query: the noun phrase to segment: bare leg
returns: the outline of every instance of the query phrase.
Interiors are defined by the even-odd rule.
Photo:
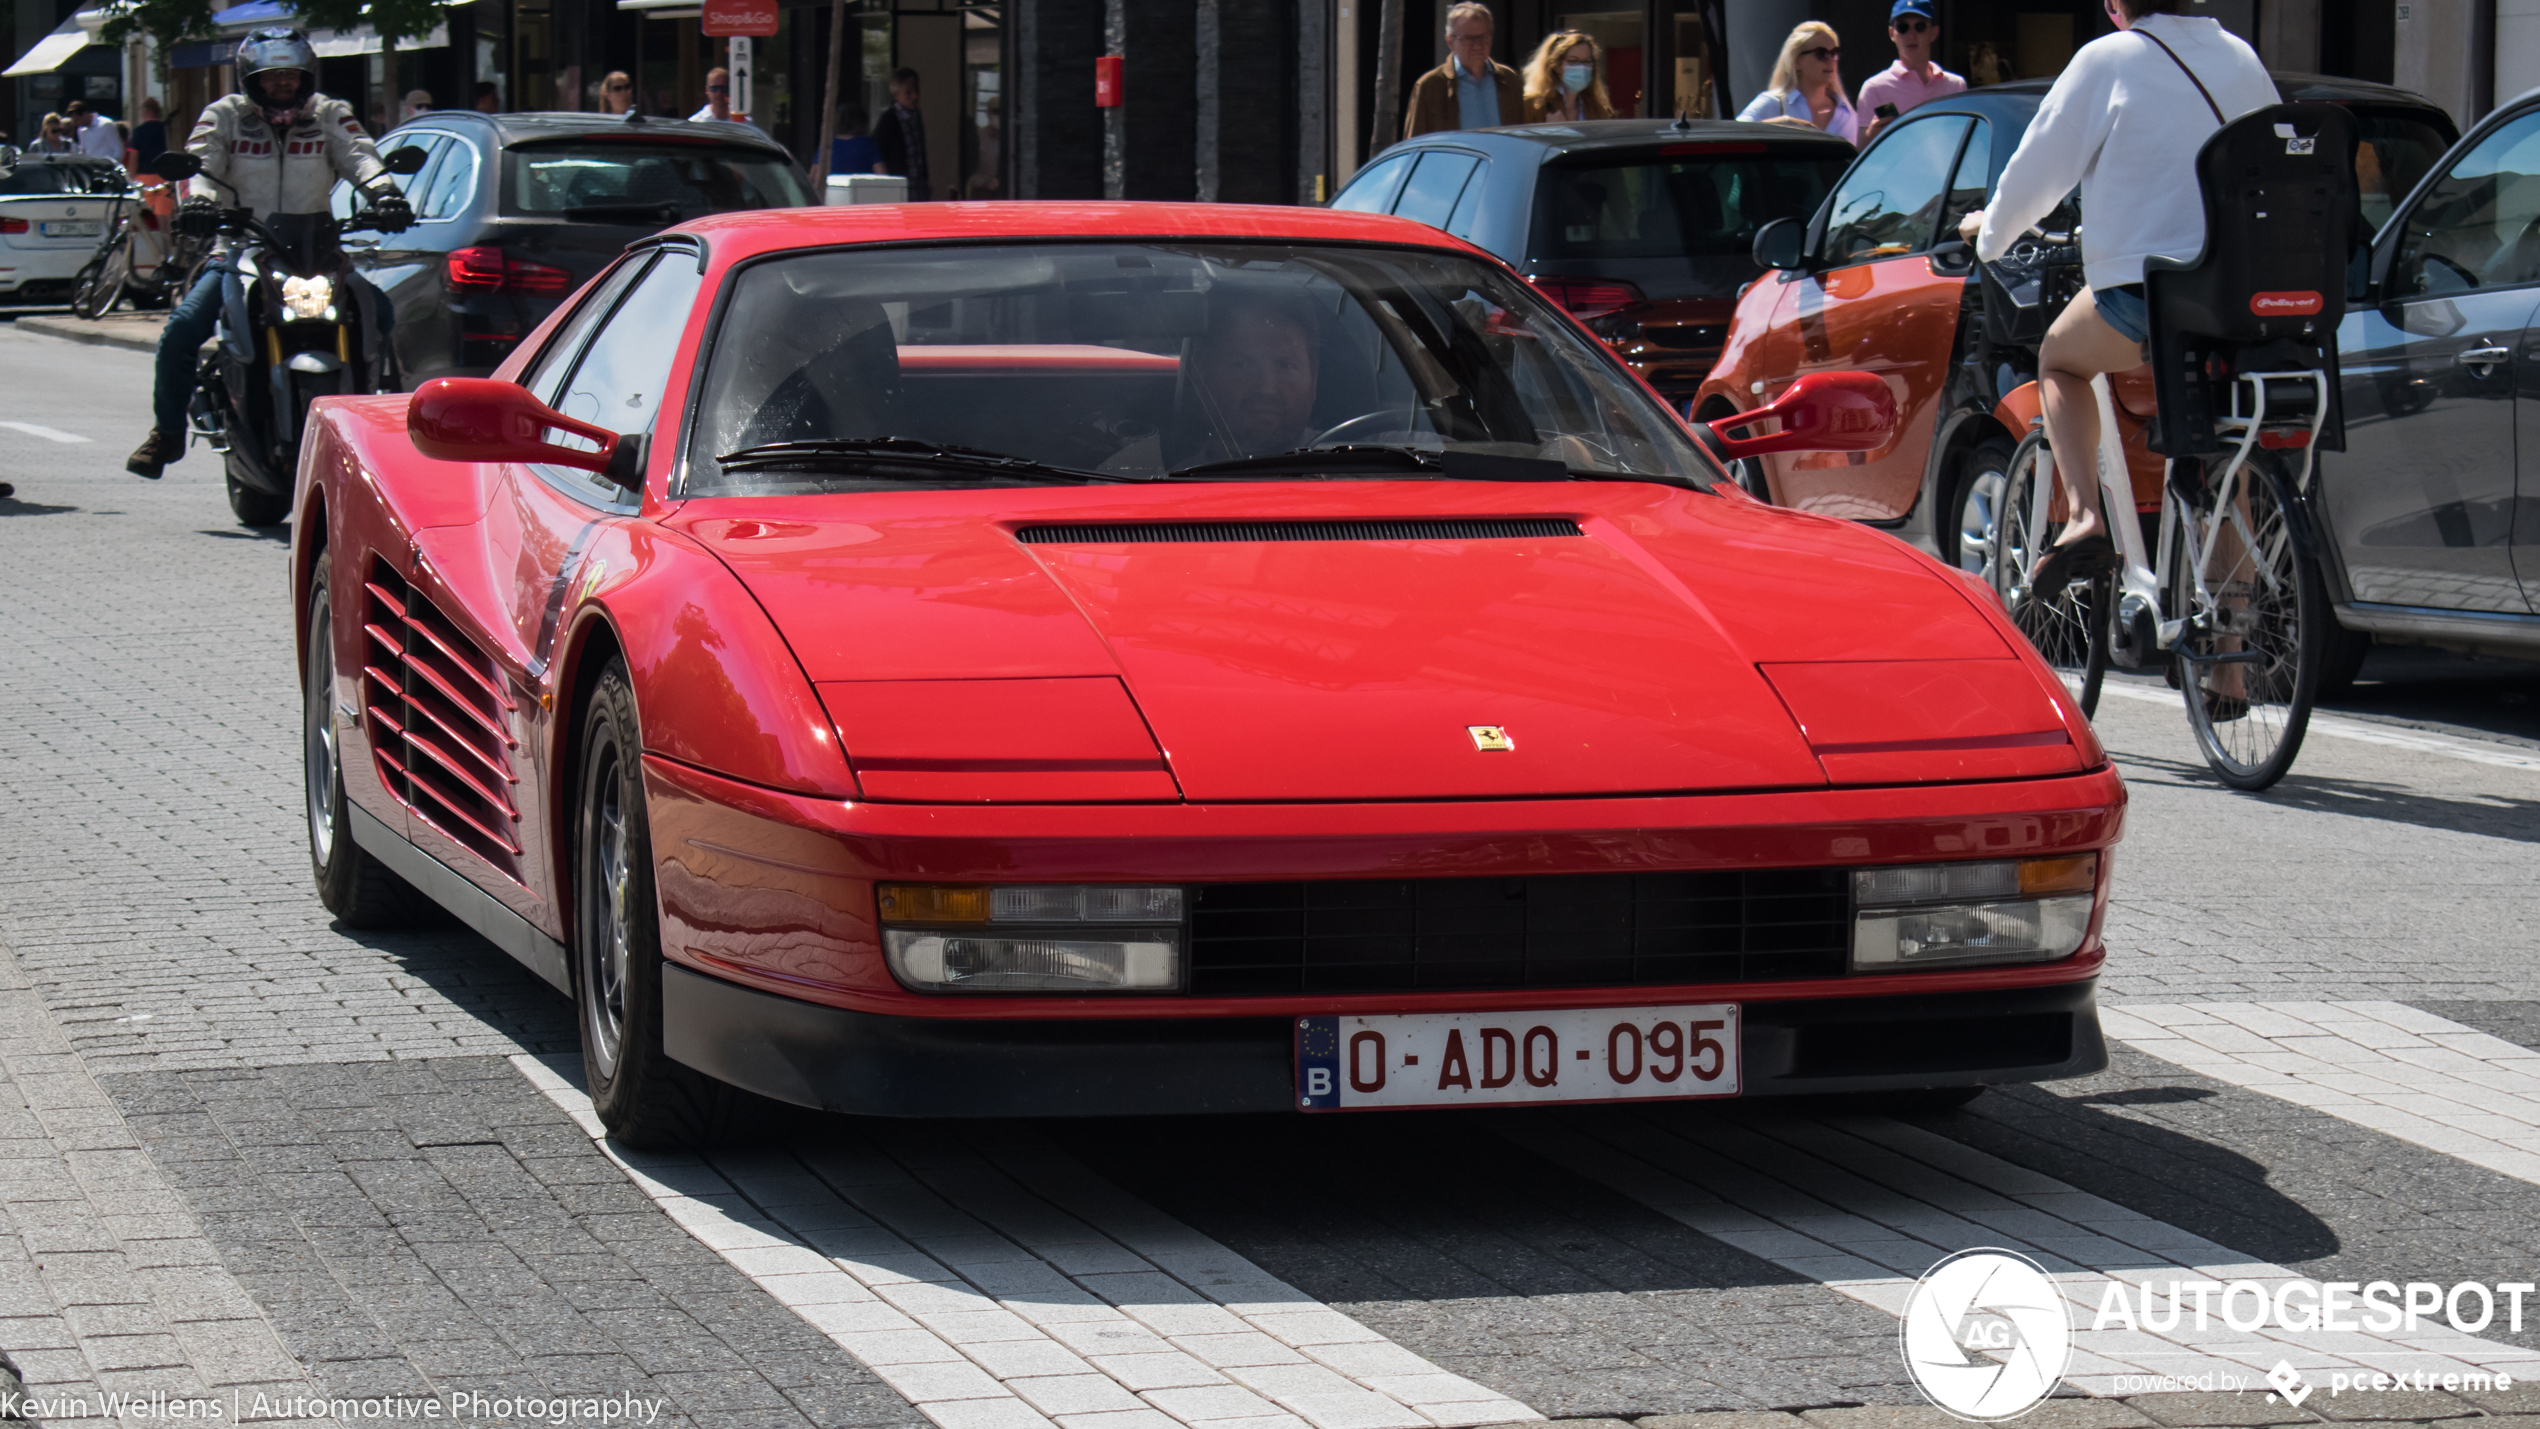
[[[2070,518],[2055,543],[2060,548],[2092,535],[2106,535],[2095,493],[2096,454],[2101,435],[2098,407],[2089,382],[2094,376],[2133,369],[2142,363],[2140,345],[2112,329],[2098,314],[2091,293],[2086,289],[2070,303],[2049,330],[2040,351],[2040,387],[2048,440],[2057,458],[2054,466]]]

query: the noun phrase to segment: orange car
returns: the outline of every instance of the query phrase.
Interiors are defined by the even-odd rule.
[[[1761,500],[1878,525],[1968,570],[1990,573],[1994,509],[2012,451],[2034,417],[2034,352],[1988,341],[1972,255],[1954,237],[1959,218],[1983,204],[2050,85],[2038,79],[1993,86],[1919,107],[1885,130],[1853,164],[1812,219],[1771,224],[1756,234],[1756,260],[1773,270],[1741,293],[1720,359],[1694,396],[1693,416],[1706,421],[1761,406],[1810,370],[1857,370],[1884,376],[1896,395],[1901,422],[1890,444],[1868,452],[1788,454],[1739,463],[1740,478]],[[2367,218],[2378,222],[2442,154],[2457,133],[2446,113],[2406,91],[2359,81],[2278,74],[2285,98],[2340,103],[2355,113],[2371,164],[2359,163]],[[2139,506],[2158,511],[2162,460],[2143,445],[2153,396],[2148,368],[2112,379]]]

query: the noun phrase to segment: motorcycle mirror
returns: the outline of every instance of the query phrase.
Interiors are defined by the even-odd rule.
[[[200,172],[203,166],[199,157],[182,150],[169,150],[152,160],[148,167],[153,174],[164,180],[179,181],[190,179]]]
[[[410,399],[408,413],[409,436],[419,453],[437,460],[475,462],[536,462],[602,473],[608,471],[620,441],[617,433],[558,414],[517,384],[490,379],[444,377],[424,382]]]
[[[424,166],[428,158],[428,152],[418,146],[406,145],[385,155],[382,162],[388,172],[403,176],[409,176],[419,172]]]
[[[1824,371],[1805,374],[1777,399],[1765,406],[1706,423],[1714,435],[1713,450],[1726,460],[1784,452],[1865,451],[1881,447],[1894,438],[1898,424],[1896,401],[1885,380],[1874,374],[1855,371]],[[1777,418],[1780,431],[1737,439],[1729,433]]]

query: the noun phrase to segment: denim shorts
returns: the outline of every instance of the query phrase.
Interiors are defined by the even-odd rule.
[[[2099,316],[2107,325],[2137,345],[2148,341],[2148,312],[2145,285],[2136,283],[2093,290],[2094,305]]]

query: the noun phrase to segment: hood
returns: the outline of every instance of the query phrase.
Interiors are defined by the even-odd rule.
[[[922,798],[955,709],[973,758],[942,797],[978,798],[982,772],[1061,780],[1160,760],[1189,801],[1344,801],[1700,792],[1824,786],[1831,775],[1780,685],[1841,688],[1847,662],[1886,662],[1863,679],[1888,679],[1897,663],[1982,661],[2018,679],[1959,681],[1951,689],[2011,693],[1999,721],[1978,710],[1949,721],[1953,777],[1970,777],[1963,751],[2001,723],[2033,750],[2056,706],[1963,594],[1885,536],[1750,503],[1630,482],[1539,485],[1335,482],[1121,491],[1072,488],[690,502],[675,520],[727,562],[774,617],[839,722],[851,758],[892,773],[869,797]],[[1063,689],[1066,720],[1086,720],[1083,751],[1034,712]],[[1856,719],[1839,733],[1847,748],[1862,741]],[[1874,783],[1899,777],[1891,757]]]

